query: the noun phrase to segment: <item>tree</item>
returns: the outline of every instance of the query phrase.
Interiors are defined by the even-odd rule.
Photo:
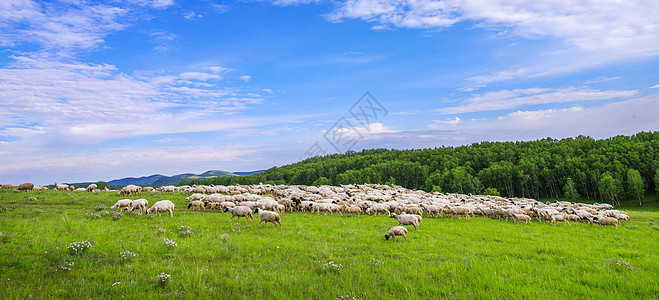
[[[566,197],[574,202],[580,197],[579,193],[578,193],[572,178],[568,177],[566,183],[563,188]]]
[[[316,186],[327,185],[331,185],[331,181],[327,178],[325,177],[321,177],[314,181],[312,185]]]
[[[499,191],[495,188],[486,188],[484,192],[485,195],[496,196],[500,196],[500,195]]]
[[[659,194],[659,169],[658,169],[655,174],[654,178],[655,188],[656,193]]]
[[[619,180],[613,178],[609,172],[603,173],[599,182],[598,183],[598,187],[600,192],[604,198],[610,201],[612,205],[616,206],[619,204],[618,199],[621,190],[620,185],[621,187]]]
[[[631,196],[637,198],[639,202],[639,206],[642,206],[642,199],[645,192],[644,187],[644,183],[643,179],[640,174],[640,172],[634,169],[629,169],[627,173],[627,182],[628,190]]]

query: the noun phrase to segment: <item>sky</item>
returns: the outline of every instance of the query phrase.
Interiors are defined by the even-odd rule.
[[[464,145],[484,141],[509,141],[586,136],[603,138],[659,129],[659,0],[478,0],[404,1],[372,0],[182,1],[178,0],[54,1],[0,0],[0,184],[92,182],[157,174],[201,173],[208,170],[249,171],[294,163],[310,156],[373,148],[408,149]]]

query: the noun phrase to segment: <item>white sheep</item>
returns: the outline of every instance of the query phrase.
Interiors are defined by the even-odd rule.
[[[55,181],[55,186],[56,190],[68,190],[69,188],[69,186],[65,184],[60,184],[56,182]]]
[[[405,227],[401,226],[393,226],[385,235],[385,239],[387,240],[391,237],[393,242],[395,242],[395,236],[400,235],[398,236],[403,236],[406,243],[406,240],[407,230]]]
[[[87,192],[96,192],[96,191],[98,188],[99,187],[95,184],[89,184],[86,189]]]
[[[420,230],[419,229],[419,222],[418,215],[407,214],[397,215],[393,212],[390,216],[390,218],[394,218],[398,220],[400,226],[401,225],[413,225],[416,231]]]
[[[248,219],[246,218],[250,217],[254,223],[254,219],[252,215],[252,210],[250,207],[244,206],[240,205],[242,206],[230,207],[225,207],[224,212],[231,212],[232,214],[231,221],[234,217],[238,217],[238,221],[240,217],[245,217],[247,223]]]
[[[138,210],[141,212],[143,212],[147,210],[148,206],[148,200],[144,199],[136,199],[138,200],[134,200],[133,203],[132,208],[129,210],[132,212]]]
[[[571,225],[569,222],[567,215],[563,213],[561,213],[557,214],[551,215],[551,221],[552,225],[556,225],[554,224],[559,221],[563,221],[566,225]]]
[[[168,212],[170,213],[170,217],[173,217],[173,212],[175,205],[169,200],[162,200],[157,202],[151,207],[147,210],[147,214],[151,214],[151,213],[155,212],[159,214],[161,212]]]
[[[265,222],[266,228],[268,222],[272,223],[275,227],[279,224],[281,230],[282,226],[282,225],[280,221],[280,216],[277,212],[269,211],[257,208],[256,207],[255,212],[259,215],[260,221],[258,224],[259,227],[261,222]]]
[[[191,195],[187,197],[186,197],[185,201],[188,202],[198,200],[204,200],[207,196],[201,193],[196,193]]]
[[[191,204],[188,205],[188,209],[195,208],[199,208],[199,207],[205,210],[205,205],[203,201],[200,200],[196,200],[189,203]]]
[[[109,209],[113,210],[116,208],[127,208],[125,207],[131,208],[133,205],[133,201],[130,199],[121,199],[123,200],[119,200]]]

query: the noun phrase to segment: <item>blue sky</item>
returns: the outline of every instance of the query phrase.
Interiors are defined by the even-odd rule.
[[[135,0],[121,1],[51,1],[5,0],[0,3],[0,184],[96,181],[158,173],[168,175],[209,170],[248,171],[293,163],[309,155],[372,148],[405,149],[462,145],[482,141],[528,140],[588,135],[598,138],[659,129],[659,2],[640,0],[619,1],[563,0],[544,1],[512,0],[379,1],[375,0],[324,1],[295,0],[222,2],[218,1]],[[371,107],[379,108],[369,120],[350,113],[352,108],[364,107],[360,97],[369,91]]]

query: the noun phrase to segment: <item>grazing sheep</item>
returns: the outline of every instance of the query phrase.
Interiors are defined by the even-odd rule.
[[[354,214],[358,214],[356,215],[360,216],[362,209],[358,206],[353,205],[346,208],[345,211],[347,213]]]
[[[34,184],[30,183],[23,183],[18,186],[17,190],[21,190],[29,191],[33,189],[34,189]]]
[[[515,220],[517,223],[522,222],[524,222],[524,224],[530,224],[531,222],[531,217],[527,215],[523,214],[513,214],[513,216]]]
[[[116,208],[127,208],[125,207],[131,208],[133,205],[133,201],[130,199],[123,199],[118,201],[109,209],[113,210]]]
[[[395,243],[395,236],[399,235],[404,237],[405,242],[406,242],[406,238],[407,230],[405,227],[401,226],[393,226],[385,235],[385,239],[388,240],[390,236]]]
[[[199,207],[205,210],[205,205],[203,201],[199,200],[196,200],[191,202],[190,203],[188,206],[188,209],[193,208],[197,208]]]
[[[134,200],[132,204],[132,209],[131,207],[130,212],[132,212],[138,210],[141,212],[145,212],[147,210],[148,206],[148,200],[144,199],[136,199],[138,200]]]
[[[99,187],[95,184],[91,184],[87,186],[86,191],[89,192],[95,192],[98,188]]]
[[[599,224],[599,228],[601,228],[603,226],[614,226],[614,227],[616,230],[619,222],[618,219],[610,217],[601,217],[603,218],[594,217],[593,220],[593,222]]]
[[[185,200],[187,202],[198,200],[204,200],[207,196],[201,193],[196,193],[187,197]]]
[[[60,184],[56,182],[55,181],[55,186],[56,190],[68,190],[69,188],[69,186],[65,184]]]
[[[234,217],[238,217],[238,221],[240,217],[245,217],[247,223],[248,219],[248,217],[251,218],[254,223],[254,219],[252,215],[252,210],[250,207],[244,206],[240,205],[242,206],[231,207],[233,208],[227,207],[225,207],[224,212],[231,212],[232,214],[231,221]]]
[[[152,206],[152,207],[147,210],[147,214],[151,214],[151,213],[155,212],[159,214],[161,212],[168,212],[170,213],[170,217],[173,217],[173,212],[175,205],[169,200],[162,200],[157,202]]]
[[[390,216],[390,218],[394,218],[398,220],[400,226],[401,225],[413,225],[416,231],[420,230],[419,229],[419,220],[417,215],[407,214],[397,215],[393,212]]]
[[[465,207],[457,206],[455,207],[451,207],[450,206],[449,211],[453,219],[453,216],[457,215],[460,220],[460,216],[464,215],[468,221],[470,218],[470,216],[474,216],[474,213],[472,209]]]
[[[551,222],[553,226],[554,226],[557,221],[562,221],[567,225],[571,226],[571,225],[566,214],[562,214],[561,213],[557,214],[551,215]]]
[[[138,194],[141,190],[141,188],[135,185],[129,185],[124,187],[123,187],[118,194],[119,195],[129,195]]]
[[[270,222],[276,227],[278,223],[279,225],[281,230],[282,226],[282,225],[280,221],[280,215],[276,212],[269,211],[257,208],[256,207],[255,212],[259,215],[260,221],[258,224],[259,227],[261,222],[265,222],[266,228],[268,222]]]

